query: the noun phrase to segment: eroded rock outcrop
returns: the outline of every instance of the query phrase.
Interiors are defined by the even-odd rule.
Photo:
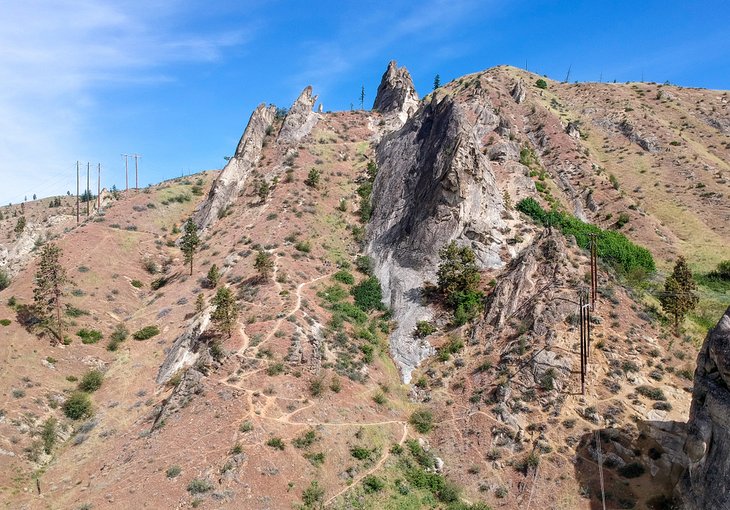
[[[715,328],[710,331],[698,355],[686,442],[684,448],[689,464],[679,482],[677,489],[687,510],[715,509],[730,508],[730,419],[730,307]]]
[[[213,185],[205,201],[201,204],[193,215],[193,219],[200,229],[206,228],[218,218],[219,213],[235,200],[245,184],[247,177],[260,158],[264,140],[275,116],[276,108],[262,103],[254,111],[240,140],[234,155],[229,161]]]
[[[415,338],[413,332],[417,321],[430,318],[431,313],[421,302],[420,294],[425,280],[435,280],[439,249],[451,240],[473,247],[480,265],[494,267],[502,265],[499,252],[502,241],[498,228],[502,226],[503,199],[487,159],[479,149],[479,143],[460,105],[447,96],[439,101],[435,99],[421,107],[400,130],[385,137],[377,148],[378,173],[373,190],[373,214],[369,228],[367,250],[376,261],[376,272],[382,283],[385,299],[393,310],[399,328],[390,337],[392,355],[400,367],[404,380],[409,382],[411,370],[432,351],[428,344]]]
[[[193,365],[200,358],[199,340],[207,328],[210,322],[210,310],[208,309],[199,315],[174,342],[158,372],[156,380],[157,384],[164,384],[179,370]]]
[[[519,104],[525,100],[526,96],[526,92],[524,83],[522,79],[518,79],[512,89],[511,94],[514,101]]]
[[[643,134],[630,122],[625,119],[618,124],[619,131],[631,141],[638,145],[647,152],[654,153],[659,152],[661,148],[658,143],[655,137]]]
[[[391,61],[381,80],[373,106],[373,110],[385,114],[395,115],[403,123],[411,115],[415,112],[418,107],[419,100],[411,76],[405,67],[398,68],[396,61]]]
[[[309,134],[319,119],[319,115],[313,111],[313,108],[318,96],[313,96],[313,91],[311,86],[307,86],[301,93],[290,109],[284,121],[278,136],[278,141],[282,143],[290,143],[299,141]]]

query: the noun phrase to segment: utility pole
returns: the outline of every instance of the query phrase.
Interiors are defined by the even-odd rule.
[[[127,192],[129,188],[128,183],[128,159],[129,155],[127,154],[122,154],[123,159],[124,157],[125,165],[125,189]]]
[[[595,311],[597,298],[597,233],[589,233],[590,253],[591,279],[591,311]]]
[[[87,178],[86,199],[87,199],[86,204],[86,209],[87,217],[91,216],[90,215],[90,163],[87,162]]]
[[[572,63],[571,63],[567,72],[564,83],[568,83],[570,78],[570,74],[572,66]]]
[[[98,167],[97,188],[98,192],[97,193],[97,211],[101,210],[100,209],[100,192],[101,188],[100,184],[101,166],[99,162]]]
[[[138,159],[142,157],[140,156],[142,155],[134,154],[130,156],[133,157],[135,162],[135,189],[137,190],[139,189],[138,182]]]
[[[76,208],[77,224],[81,223],[80,222],[80,212],[79,191],[80,184],[79,169],[79,163],[77,160],[77,181]]]
[[[579,291],[579,304],[580,338],[580,360],[581,382],[581,394],[585,396],[585,374],[586,370],[585,363],[585,347],[584,324],[584,319],[583,321],[584,313],[584,302],[583,293]]]

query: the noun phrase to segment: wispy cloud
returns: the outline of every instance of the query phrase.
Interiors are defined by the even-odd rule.
[[[209,34],[184,28],[186,5],[181,1],[154,2],[137,0],[0,0],[0,146],[1,202],[20,201],[26,195],[46,195],[70,187],[71,179],[64,179],[84,145],[80,133],[96,105],[95,94],[106,85],[132,82],[142,84],[173,79],[165,71],[165,66],[176,63],[217,61],[227,47],[244,44],[250,36],[251,29]]]
[[[328,34],[327,39],[311,41],[306,45],[304,63],[301,71],[292,77],[293,83],[300,84],[304,82],[315,84],[323,93],[345,74],[361,66],[361,64],[375,57],[380,57],[397,44],[407,43],[423,45],[423,51],[433,51],[437,54],[437,41],[450,38],[454,28],[476,10],[487,7],[483,1],[471,0],[429,0],[424,2],[394,2],[378,10],[371,10],[367,15],[343,16],[342,24],[337,34]],[[384,71],[386,62],[382,64]]]

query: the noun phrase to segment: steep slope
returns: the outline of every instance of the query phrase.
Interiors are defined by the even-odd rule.
[[[4,336],[0,366],[0,386],[6,399],[0,408],[0,495],[7,508],[149,507],[288,508],[298,504],[336,508],[441,508],[483,501],[496,508],[603,508],[653,508],[670,505],[674,485],[686,464],[690,467],[682,494],[703,492],[697,479],[713,460],[696,453],[723,433],[719,418],[709,439],[701,393],[710,393],[722,360],[704,346],[686,455],[682,452],[696,346],[691,335],[675,337],[663,325],[658,310],[623,282],[634,277],[601,260],[584,395],[581,391],[576,295],[586,284],[588,254],[558,228],[545,228],[514,208],[528,197],[649,246],[662,271],[679,252],[687,255],[694,268],[707,271],[728,252],[726,163],[729,158],[726,93],[647,84],[536,84],[538,76],[505,66],[456,79],[419,100],[407,71],[392,62],[385,72],[374,111],[314,113],[316,97],[307,86],[288,111],[261,104],[254,112],[227,168],[112,196],[97,214],[77,227],[66,198],[58,215],[41,202],[25,204],[33,224],[43,223],[65,254],[62,261],[73,279],[66,296],[70,344],[56,347],[20,325],[33,292],[34,252],[26,250],[8,288],[0,292],[0,329]],[[452,314],[431,291],[441,248],[451,240],[474,249],[486,298],[484,314],[466,326],[454,327]],[[94,415],[78,421],[66,418],[61,408],[91,368],[104,372],[101,387],[91,395]],[[222,333],[210,319],[213,297],[221,286],[233,291],[241,313],[230,337]],[[193,215],[203,238],[190,277],[177,244],[180,225]],[[4,209],[2,246],[10,253],[16,245],[14,206]],[[155,325],[160,333],[143,341],[131,338],[108,345],[121,324],[130,334]],[[102,341],[83,344],[77,331],[99,330]],[[205,276],[214,263],[223,277],[215,285]],[[386,311],[380,308],[372,277],[379,278]],[[259,271],[254,261],[262,256],[271,262],[270,271]],[[428,321],[428,334],[414,334],[418,321]]]

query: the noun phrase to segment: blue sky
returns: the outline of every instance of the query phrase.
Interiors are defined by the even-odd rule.
[[[220,167],[233,151],[253,108],[262,101],[288,107],[305,85],[312,84],[326,110],[348,109],[357,103],[361,85],[366,89],[366,107],[371,106],[381,76],[391,58],[408,67],[421,96],[429,91],[437,72],[444,83],[459,76],[501,64],[511,64],[562,80],[571,65],[571,81],[628,80],[669,81],[678,85],[730,89],[730,1],[546,1],[450,0],[349,2],[345,1],[301,2],[267,1],[210,2],[175,0],[0,0],[0,203],[63,193],[75,186],[75,160],[103,164],[103,186],[124,186],[123,153],[141,153],[141,185],[191,172]]]

